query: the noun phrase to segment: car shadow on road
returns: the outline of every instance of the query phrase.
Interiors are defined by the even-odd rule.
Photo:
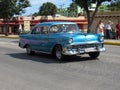
[[[25,53],[10,53],[12,54],[7,54],[10,56],[17,59],[18,60],[29,60],[38,62],[47,63],[62,63],[75,62],[79,62],[83,61],[81,62],[85,61],[96,60],[98,60],[98,58],[94,59],[91,58],[86,56],[87,57],[77,56],[68,56],[67,59],[66,57],[64,61],[60,61],[56,59],[56,58],[51,55],[47,54],[37,53],[33,55],[28,55]]]

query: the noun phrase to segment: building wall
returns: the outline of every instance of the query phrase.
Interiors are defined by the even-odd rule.
[[[99,21],[99,20],[103,20],[104,25],[105,24],[110,20],[112,22],[113,22],[112,28],[115,29],[116,29],[116,25],[120,19],[120,11],[114,11],[112,12],[98,12],[95,17],[93,24],[92,23],[92,28],[93,32],[95,32],[97,25]]]
[[[87,25],[87,21],[84,16],[74,17],[67,17],[61,16],[57,17],[47,16],[48,17],[44,16],[30,17],[26,17],[21,16],[17,17],[13,17],[15,18],[9,22],[9,34],[18,34],[19,32],[20,31],[25,31],[26,28],[26,31],[30,31],[27,29],[30,29],[31,30],[34,25],[41,22],[56,21],[64,21],[67,22],[65,21],[74,22],[78,24],[78,25],[82,30],[85,29],[84,25]],[[1,34],[5,33],[5,28],[0,28],[0,33],[3,33]],[[4,27],[4,25],[2,21],[0,23],[0,27]],[[25,21],[30,22],[27,24],[25,24]],[[20,25],[21,25],[21,29],[23,30],[20,30]]]

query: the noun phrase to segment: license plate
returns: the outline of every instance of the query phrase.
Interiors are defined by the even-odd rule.
[[[85,52],[91,52],[98,51],[94,48],[87,48],[86,47]]]
[[[86,51],[82,48],[79,48],[79,53],[84,53]]]

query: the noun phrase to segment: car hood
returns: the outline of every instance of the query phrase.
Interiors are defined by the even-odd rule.
[[[99,36],[96,34],[90,34],[76,33],[66,34],[68,33],[64,34],[59,34],[58,37],[63,36],[61,37],[68,38],[72,38],[73,39],[73,43],[78,43],[76,42],[81,43],[86,43],[86,42],[90,43],[99,42]]]

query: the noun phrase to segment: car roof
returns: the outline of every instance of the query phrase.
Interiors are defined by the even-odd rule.
[[[77,24],[73,22],[62,22],[58,21],[60,22],[44,22],[36,24],[35,26],[49,26],[59,24]]]

